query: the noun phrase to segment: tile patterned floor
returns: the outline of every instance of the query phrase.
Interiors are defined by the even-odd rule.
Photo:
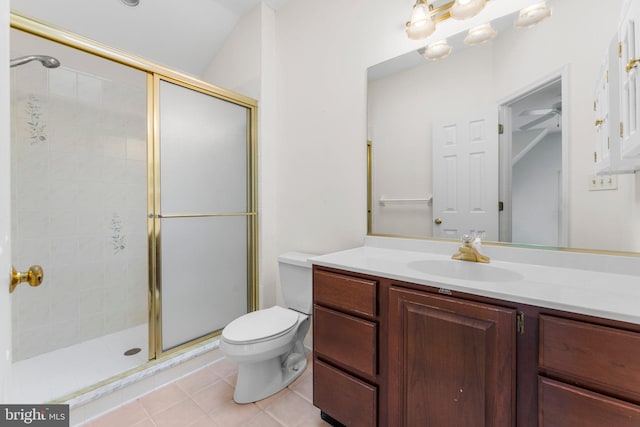
[[[312,405],[312,371],[311,354],[308,354],[308,363],[305,371],[297,380],[284,390],[264,400],[254,403],[242,405],[236,404],[232,399],[237,371],[236,365],[225,359],[216,362],[183,378],[143,396],[132,402],[87,423],[85,427],[231,427],[239,426],[250,427],[281,427],[326,426],[330,425],[320,419],[320,411]]]

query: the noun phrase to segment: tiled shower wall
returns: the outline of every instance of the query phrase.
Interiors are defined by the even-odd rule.
[[[132,81],[124,82],[76,71],[65,67],[49,70],[34,62],[12,69],[11,78],[12,135],[11,140],[12,172],[12,225],[13,259],[16,270],[26,271],[31,264],[40,264],[44,270],[44,283],[36,289],[22,283],[13,295],[13,361],[19,360],[145,323],[148,317],[147,299],[148,279],[146,206],[147,200],[146,110],[145,76],[143,72]]]

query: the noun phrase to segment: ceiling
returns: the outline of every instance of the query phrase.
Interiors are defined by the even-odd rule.
[[[261,2],[277,11],[291,0],[194,0],[184,1],[162,0],[141,0],[138,7],[126,6],[119,0],[9,0],[12,10],[96,40],[115,48],[196,76],[202,75],[240,19]]]

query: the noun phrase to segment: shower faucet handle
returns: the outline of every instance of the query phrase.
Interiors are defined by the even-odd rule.
[[[27,272],[17,272],[16,269],[12,266],[11,278],[10,283],[9,292],[12,293],[18,285],[23,282],[27,282],[30,286],[35,287],[39,286],[42,282],[44,277],[44,273],[42,267],[38,265],[32,265]]]

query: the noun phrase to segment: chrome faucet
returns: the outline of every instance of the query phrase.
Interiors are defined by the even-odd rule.
[[[452,256],[452,259],[459,260],[475,262],[488,263],[490,262],[490,257],[480,254],[476,247],[473,244],[473,238],[469,235],[464,234],[462,238],[462,244],[459,248],[457,253]]]

